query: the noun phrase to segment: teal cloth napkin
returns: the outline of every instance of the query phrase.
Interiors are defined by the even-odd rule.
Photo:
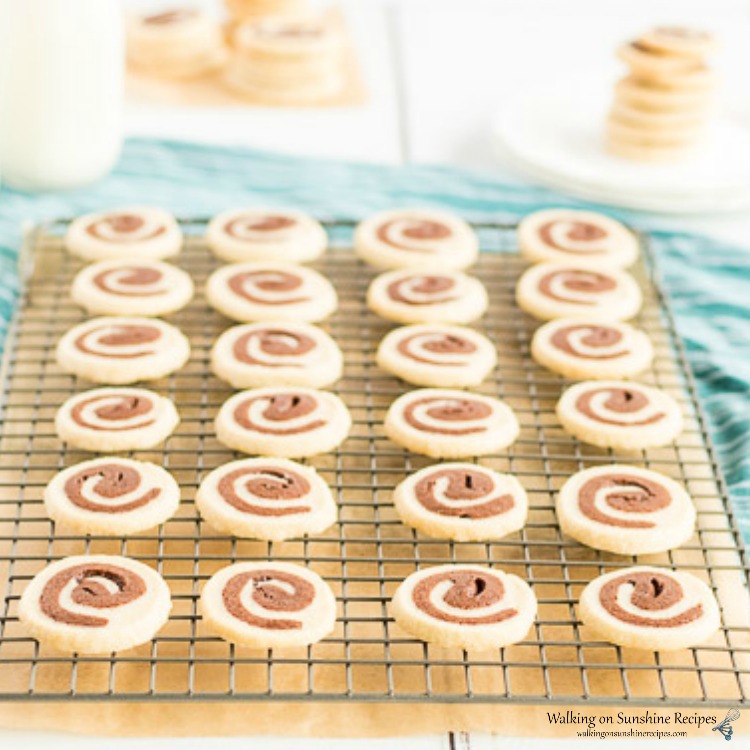
[[[96,186],[71,192],[31,195],[3,188],[0,192],[0,344],[13,309],[17,285],[15,260],[20,242],[22,223],[67,216],[119,205],[155,204],[183,216],[208,215],[228,207],[254,203],[300,207],[321,216],[357,218],[376,210],[401,205],[430,205],[449,208],[472,220],[513,221],[534,210],[553,205],[581,206],[586,205],[541,188],[509,185],[489,175],[436,166],[413,165],[394,167],[302,159],[236,148],[221,148],[174,142],[138,139],[128,142],[116,171]],[[745,540],[750,544],[750,252],[693,235],[654,231],[653,242],[664,287],[672,302],[678,329],[684,341]],[[644,215],[607,210],[638,227],[647,228],[648,220]]]

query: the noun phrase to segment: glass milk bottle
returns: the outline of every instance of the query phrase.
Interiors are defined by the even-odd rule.
[[[27,190],[65,189],[94,182],[108,173],[117,161],[122,143],[122,111],[124,87],[124,34],[121,8],[117,0],[0,0],[0,180],[10,186]]]

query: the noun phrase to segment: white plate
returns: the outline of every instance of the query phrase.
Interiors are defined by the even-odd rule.
[[[686,161],[675,164],[648,164],[628,161],[607,154],[603,147],[603,135],[608,99],[606,91],[579,86],[575,89],[557,90],[528,95],[504,103],[493,124],[495,147],[502,158],[544,184],[587,199],[630,208],[678,213],[711,212],[738,210],[750,206],[750,126],[740,117],[717,117],[700,152]]]

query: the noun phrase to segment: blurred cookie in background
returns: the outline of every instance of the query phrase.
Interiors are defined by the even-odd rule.
[[[225,7],[231,18],[236,21],[257,20],[265,16],[299,15],[307,13],[309,9],[308,0],[225,0]]]

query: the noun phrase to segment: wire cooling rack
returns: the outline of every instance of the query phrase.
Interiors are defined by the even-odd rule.
[[[522,435],[510,449],[481,463],[517,475],[530,493],[530,518],[524,530],[494,543],[453,543],[420,535],[400,523],[391,502],[391,490],[406,475],[429,462],[389,443],[382,428],[386,408],[407,386],[375,368],[373,351],[390,326],[367,311],[363,299],[373,273],[350,253],[352,221],[326,221],[334,247],[316,267],[333,281],[340,296],[340,309],[325,326],[343,348],[347,368],[335,390],[347,403],[355,419],[352,435],[337,452],[311,460],[334,489],[341,509],[338,523],[321,536],[282,543],[235,540],[218,534],[199,518],[192,501],[197,486],[208,471],[236,456],[216,442],[211,421],[231,390],[208,372],[210,344],[230,323],[209,308],[202,295],[203,280],[218,264],[201,241],[204,220],[185,220],[187,244],[177,263],[192,273],[199,293],[190,305],[171,319],[190,337],[194,353],[184,370],[148,386],[175,399],[183,419],[177,432],[160,451],[136,452],[135,457],[160,463],[173,472],[184,492],[178,516],[152,532],[124,539],[73,535],[44,516],[42,490],[56,471],[89,457],[61,443],[54,433],[53,414],[65,398],[89,385],[63,373],[54,362],[54,347],[61,334],[85,316],[69,299],[69,283],[81,264],[62,250],[63,220],[39,227],[30,235],[22,264],[25,290],[6,346],[0,443],[0,627],[0,700],[311,700],[489,702],[690,705],[746,704],[750,693],[750,631],[746,617],[748,564],[667,302],[654,281],[648,244],[638,274],[647,299],[638,323],[653,339],[657,358],[643,378],[672,392],[684,406],[687,427],[674,446],[623,456],[581,444],[561,431],[553,409],[565,381],[537,366],[529,356],[529,340],[536,323],[519,311],[513,301],[515,283],[524,266],[515,249],[515,227],[489,224],[477,226],[485,252],[473,272],[488,286],[491,308],[478,326],[497,344],[500,364],[479,391],[504,398],[518,413]],[[639,560],[692,571],[710,584],[724,607],[723,629],[704,647],[658,654],[623,649],[595,639],[577,619],[575,606],[581,590],[594,576],[638,561],[589,549],[561,535],[553,510],[555,493],[566,477],[579,469],[615,460],[650,466],[684,483],[698,506],[699,530],[683,549]],[[110,656],[69,656],[53,652],[30,638],[17,618],[18,598],[32,576],[54,559],[78,553],[122,553],[157,567],[171,587],[175,605],[170,622],[150,644]],[[539,618],[524,642],[492,652],[474,653],[419,643],[400,630],[389,616],[388,603],[398,583],[416,568],[453,561],[489,564],[517,574],[531,583],[539,602]],[[233,561],[271,558],[307,564],[329,580],[339,600],[339,620],[332,636],[310,647],[270,652],[231,647],[206,631],[195,608],[201,587],[212,573]]]

